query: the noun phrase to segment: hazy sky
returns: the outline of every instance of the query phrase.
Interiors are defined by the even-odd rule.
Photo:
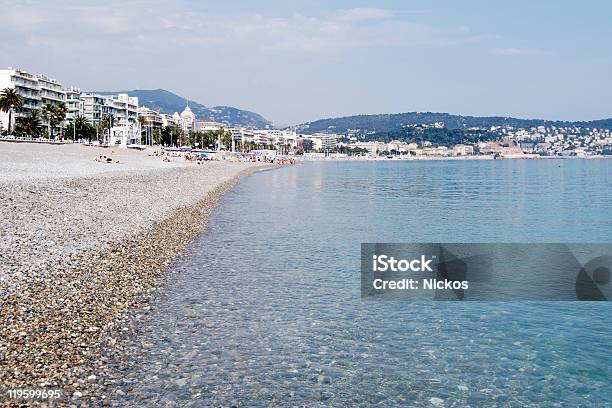
[[[229,105],[258,112],[277,124],[293,124],[325,117],[365,113],[386,113],[410,111],[435,111],[479,115],[494,115],[556,119],[590,119],[612,117],[612,2],[603,1],[338,1],[322,0],[286,1],[125,1],[121,0],[87,1],[30,1],[0,0],[0,67],[11,66],[52,76],[66,85],[75,85],[87,90],[104,90],[164,88],[207,105]]]

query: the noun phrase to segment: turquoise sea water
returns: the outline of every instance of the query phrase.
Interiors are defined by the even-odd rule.
[[[187,257],[174,266],[167,293],[156,302],[159,310],[141,329],[140,340],[151,345],[125,369],[127,383],[121,386],[127,393],[123,403],[135,405],[250,406],[290,405],[309,406],[513,406],[612,406],[612,307],[611,303],[547,302],[470,303],[446,302],[371,302],[360,298],[360,242],[612,242],[612,160],[543,160],[539,161],[370,162],[312,163],[254,174],[226,195],[211,218],[208,232],[191,244]]]

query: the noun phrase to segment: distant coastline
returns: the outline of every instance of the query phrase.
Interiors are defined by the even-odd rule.
[[[509,160],[583,160],[612,159],[612,156],[607,155],[589,156],[550,156],[528,155],[503,156],[497,157],[489,155],[473,155],[469,156],[433,156],[411,157],[396,157],[392,158],[380,157],[336,157],[332,156],[322,157],[305,158],[301,161],[307,162],[318,161],[361,161],[366,162],[370,161],[383,162],[412,161],[467,161],[472,160],[476,161]]]

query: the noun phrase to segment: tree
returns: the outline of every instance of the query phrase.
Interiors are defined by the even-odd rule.
[[[162,139],[161,130],[160,128],[153,128],[152,131],[152,144],[157,145],[162,143]]]
[[[65,103],[61,102],[55,103],[48,103],[43,106],[41,113],[42,118],[47,122],[48,130],[48,137],[53,138],[54,134],[54,130],[59,123],[60,127],[60,135],[63,136],[62,128],[61,126],[66,117],[68,110]]]
[[[11,132],[12,116],[14,110],[18,110],[22,108],[24,104],[24,99],[17,93],[15,89],[9,88],[5,88],[0,95],[0,110],[9,113],[8,128],[8,134],[12,133]]]
[[[231,132],[221,130],[221,143],[224,145],[226,150],[231,150],[232,144],[232,140],[233,138]]]
[[[37,110],[31,110],[24,116],[20,117],[16,119],[15,131],[22,135],[34,136],[38,136],[41,132],[41,126],[42,124],[40,120],[39,111]]]
[[[143,141],[143,130],[145,130],[145,134],[144,139],[145,139],[145,143],[142,144],[148,144],[148,142],[146,132],[147,119],[144,116],[140,115],[138,117],[138,121],[140,129],[141,139],[141,144]]]
[[[68,111],[66,104],[63,102],[59,102],[54,104],[53,108],[53,112],[55,119],[60,126],[60,135],[63,140],[63,123],[66,118]]]
[[[90,123],[86,117],[82,116],[77,116],[75,120],[68,124],[65,130],[66,135],[73,135],[73,140],[76,140],[77,137],[82,138],[87,138],[89,143],[91,143],[92,138],[96,135],[96,130],[94,126]]]
[[[209,148],[211,144],[214,144],[216,140],[216,135],[214,131],[208,130],[204,132],[203,133],[203,148]]]
[[[45,104],[42,109],[41,112],[41,116],[43,120],[47,122],[47,126],[48,130],[47,133],[47,137],[51,138],[53,136],[53,132],[52,128],[54,121],[53,108],[52,104]]]
[[[100,122],[99,126],[102,132],[103,135],[106,129],[110,130],[109,131],[109,140],[111,134],[112,128],[114,125],[114,115],[112,114],[106,114],[100,121]]]
[[[165,145],[171,146],[177,143],[182,131],[180,127],[176,125],[169,125],[164,127],[161,131],[161,143]]]

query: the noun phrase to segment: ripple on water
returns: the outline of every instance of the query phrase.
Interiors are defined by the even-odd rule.
[[[256,406],[303,404],[311,406],[356,405],[461,407],[466,406],[580,406],[612,404],[610,389],[612,328],[607,320],[611,310],[608,303],[424,303],[362,301],[359,292],[359,243],[364,242],[547,242],[611,242],[612,194],[609,161],[490,162],[354,163],[306,165],[253,175],[227,195],[211,219],[208,232],[191,245],[188,256],[174,267],[167,293],[158,300],[158,310],[142,329],[141,339],[151,344],[125,368],[125,377],[139,379],[120,400],[127,405],[166,403],[172,406],[243,405]],[[584,211],[585,196],[590,210]]]

